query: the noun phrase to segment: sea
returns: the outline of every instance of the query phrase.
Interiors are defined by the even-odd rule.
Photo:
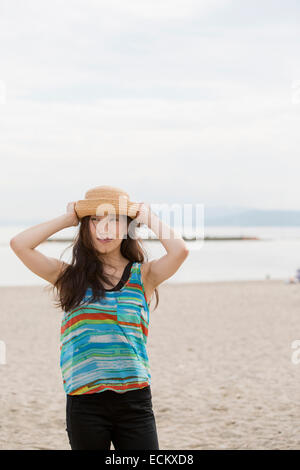
[[[295,275],[300,266],[300,227],[262,226],[241,227],[235,226],[206,226],[198,231],[193,228],[185,228],[184,235],[188,236],[203,234],[197,240],[186,240],[189,251],[189,255],[177,272],[164,282],[169,283],[210,282],[256,280],[275,279],[288,283]],[[1,226],[0,231],[0,250],[1,256],[0,285],[4,286],[39,285],[44,286],[49,284],[37,275],[29,270],[10,248],[9,242],[12,237],[30,227],[22,226]],[[72,256],[72,241],[63,241],[64,238],[73,240],[78,227],[69,227],[50,237],[51,241],[46,241],[39,245],[36,249],[48,256],[55,257],[70,263]],[[156,259],[166,254],[166,250],[160,240],[143,239],[142,242],[148,256],[148,260]],[[203,237],[257,237],[259,240],[207,240]],[[54,238],[62,240],[53,241]]]

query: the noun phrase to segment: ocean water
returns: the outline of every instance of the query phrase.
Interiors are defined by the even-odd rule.
[[[286,282],[300,267],[300,227],[204,227],[204,236],[230,237],[247,236],[260,238],[260,240],[214,241],[199,240],[186,242],[190,251],[189,255],[181,267],[166,283],[187,282],[202,282],[244,280],[280,279]],[[0,227],[0,252],[1,256],[0,285],[4,286],[19,285],[47,285],[48,283],[32,272],[23,264],[10,248],[9,241],[13,236],[28,227]],[[62,253],[71,242],[52,242],[43,243],[36,248],[47,256],[59,258],[69,263],[72,254],[71,247],[67,249],[61,258]],[[160,241],[150,241],[144,240],[143,243],[149,260],[165,255],[166,251]],[[49,238],[72,238],[76,232],[76,226],[61,231]],[[186,229],[185,234],[193,233],[192,229]]]

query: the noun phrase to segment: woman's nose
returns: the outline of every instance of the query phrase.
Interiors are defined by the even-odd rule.
[[[117,229],[115,222],[107,220],[105,221],[103,220],[97,224],[97,231],[99,234],[103,236],[104,235],[111,237],[112,235],[115,236],[115,233]]]

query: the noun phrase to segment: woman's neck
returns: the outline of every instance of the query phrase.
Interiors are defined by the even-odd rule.
[[[118,272],[124,270],[125,266],[128,264],[129,260],[120,254],[110,254],[102,256],[101,261],[103,265],[104,269],[104,271],[108,274]]]

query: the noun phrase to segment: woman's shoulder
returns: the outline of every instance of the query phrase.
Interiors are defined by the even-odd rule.
[[[152,261],[148,262],[139,263],[142,276],[143,282],[146,282],[147,280],[148,275],[151,263],[151,262]]]
[[[143,272],[147,272],[149,269],[150,263],[152,262],[139,262],[138,264],[140,265],[141,269]]]
[[[136,274],[145,286],[147,286],[148,282],[148,276],[151,264],[151,261],[147,262],[134,262],[133,265],[134,270],[136,273]]]

